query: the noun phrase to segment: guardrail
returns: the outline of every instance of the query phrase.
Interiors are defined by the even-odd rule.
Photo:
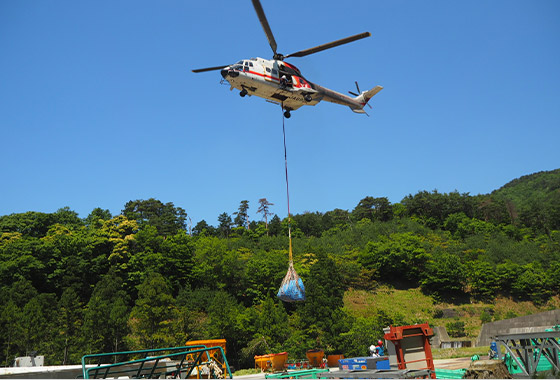
[[[108,353],[85,355],[82,358],[83,379],[116,378],[126,376],[130,378],[155,378],[170,376],[180,378],[187,378],[196,373],[197,377],[204,371],[204,377],[213,378],[226,375],[210,356],[209,351],[220,350],[228,377],[233,378],[229,365],[222,347],[207,347],[203,345],[187,346]],[[94,368],[90,365],[92,361],[97,364]]]

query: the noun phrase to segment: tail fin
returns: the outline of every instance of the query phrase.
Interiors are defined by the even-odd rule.
[[[380,91],[384,88],[383,87],[378,85],[368,91],[364,91],[359,95],[354,98],[355,101],[361,104],[361,106],[356,108],[352,107],[351,108],[353,112],[360,113],[366,113],[363,109],[370,99]]]

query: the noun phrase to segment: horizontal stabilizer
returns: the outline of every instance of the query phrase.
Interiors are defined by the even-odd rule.
[[[353,100],[359,103],[360,103],[361,106],[357,107],[350,107],[354,113],[366,113],[363,109],[370,99],[383,89],[383,87],[378,85],[371,89],[367,91],[362,92],[360,95],[356,96]]]
[[[379,85],[367,91],[364,92],[355,99],[359,102],[362,103],[364,107],[370,99],[380,91],[384,88],[383,87]]]

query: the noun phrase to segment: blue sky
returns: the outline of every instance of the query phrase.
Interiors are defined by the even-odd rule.
[[[249,200],[251,217],[257,220],[258,199],[265,197],[274,204],[271,210],[282,217],[287,216],[281,108],[256,97],[242,97],[220,83],[219,72],[193,74],[191,69],[232,63],[244,58],[273,56],[250,1],[33,1],[7,0],[0,2],[0,215],[29,211],[53,212],[66,205],[85,218],[96,206],[118,214],[128,200],[155,198],[186,209],[194,224],[202,219],[216,226],[218,214],[235,212],[241,200]],[[524,174],[560,168],[560,2],[554,0],[500,1],[291,1],[277,2],[261,0],[280,51],[286,54],[369,30],[373,37],[302,58],[289,59],[309,80],[340,92],[355,91],[354,80],[365,90],[379,84],[385,88],[371,100],[370,117],[352,113],[349,108],[325,102],[298,109],[286,123],[292,213],[352,209],[364,196],[387,197],[393,204],[420,190],[485,194]]]

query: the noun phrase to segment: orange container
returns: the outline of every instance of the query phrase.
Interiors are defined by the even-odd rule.
[[[322,362],[324,355],[324,351],[319,349],[315,349],[313,350],[308,350],[306,354],[307,358],[309,361],[311,367],[321,368]]]
[[[339,364],[338,360],[340,359],[344,359],[344,355],[340,354],[332,354],[327,356],[327,361],[328,367],[334,368],[339,366]]]
[[[258,355],[254,356],[255,362],[255,368],[259,368],[263,372],[268,370],[268,369],[272,367],[272,360],[269,353],[266,355]]]
[[[224,350],[224,356],[226,352],[226,339],[214,339],[212,340],[195,340],[186,342],[187,347],[188,346],[203,345],[207,347],[220,347]],[[209,358],[214,360],[222,370],[225,375],[227,371],[226,358],[223,358],[219,349],[214,349],[208,351]],[[195,358],[193,354],[187,354],[187,360],[193,361]],[[197,366],[197,373],[196,378],[200,378],[199,377],[200,372]],[[206,360],[206,356],[204,354],[204,360]]]
[[[287,361],[288,357],[288,352],[282,352],[282,353],[259,355],[254,356],[255,362],[255,368],[259,368],[263,371],[272,370],[277,371],[281,371],[285,369],[285,365]]]

